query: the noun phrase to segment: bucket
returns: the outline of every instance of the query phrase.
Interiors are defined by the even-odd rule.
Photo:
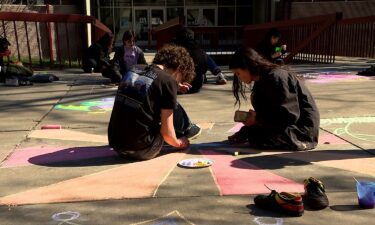
[[[358,200],[359,206],[362,208],[369,209],[374,208],[375,204],[375,182],[363,181],[357,181],[356,184]]]

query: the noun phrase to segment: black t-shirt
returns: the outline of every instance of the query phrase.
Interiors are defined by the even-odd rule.
[[[155,65],[147,66],[137,66],[137,69],[129,71],[123,78],[120,84],[115,100],[112,113],[109,124],[108,133],[109,145],[115,149],[135,151],[149,147],[152,143],[155,137],[160,133],[161,113],[161,109],[173,109],[176,107],[177,89],[177,83],[175,79]]]

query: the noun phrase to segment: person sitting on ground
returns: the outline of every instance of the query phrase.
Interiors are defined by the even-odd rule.
[[[136,36],[133,30],[128,30],[126,31],[125,31],[122,38],[123,46],[117,48],[114,55],[113,62],[115,63],[119,66],[121,75],[125,75],[131,67],[137,64],[147,64],[144,55],[143,51],[139,47],[135,45],[136,40]]]
[[[286,45],[280,45],[279,40],[280,42],[281,35],[280,31],[274,28],[269,30],[266,36],[260,44],[257,49],[258,53],[260,54],[266,59],[273,63],[279,64],[283,64],[283,60],[281,56],[286,53]]]
[[[82,67],[85,73],[96,72],[101,72],[106,68],[110,66],[109,59],[109,54],[112,49],[113,41],[113,35],[110,33],[105,33],[99,40],[93,44],[87,49],[84,51],[82,59]]]
[[[190,84],[191,87],[186,89],[188,89],[187,93],[194,93],[199,92],[203,85],[205,78],[205,74],[209,68],[212,73],[217,76],[216,84],[226,84],[227,82],[224,75],[222,74],[221,70],[216,64],[212,58],[208,55],[207,55],[205,51],[201,49],[194,39],[194,34],[191,30],[184,27],[178,33],[175,39],[174,43],[183,47],[187,49],[195,64],[195,76],[193,80]]]
[[[249,142],[250,145],[260,148],[277,148],[293,150],[308,150],[317,147],[318,140],[320,117],[318,109],[312,96],[306,86],[291,73],[283,69],[278,65],[271,63],[263,58],[254,50],[250,48],[242,47],[236,51],[231,60],[229,66],[234,75],[232,91],[236,100],[235,104],[240,104],[240,97],[246,98],[245,92],[247,84],[253,83],[250,100],[254,110],[249,110],[248,118],[243,122],[244,126],[236,133],[228,138],[230,143],[242,143]]]
[[[158,155],[163,145],[164,141],[170,145],[178,149],[186,149],[189,145],[189,140],[198,136],[201,132],[201,128],[191,122],[183,108],[177,101],[177,95],[178,83],[190,82],[194,73],[194,63],[185,48],[173,45],[166,45],[156,53],[152,65],[137,65],[127,72],[120,84],[116,96],[108,128],[108,136],[109,144],[121,157],[138,160],[146,160],[151,159]]]

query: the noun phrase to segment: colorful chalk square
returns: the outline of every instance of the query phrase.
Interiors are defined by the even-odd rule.
[[[181,167],[190,168],[202,168],[211,166],[214,162],[213,160],[206,158],[190,158],[192,159],[186,159],[182,160],[177,164]]]

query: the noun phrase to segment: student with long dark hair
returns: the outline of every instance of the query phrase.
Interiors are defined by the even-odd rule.
[[[234,54],[230,62],[229,67],[234,74],[232,91],[236,100],[235,104],[240,104],[241,97],[246,98],[246,87],[253,83],[250,99],[254,110],[249,110],[248,117],[240,131],[227,138],[230,143],[240,143],[249,142],[250,145],[261,148],[277,148],[293,150],[306,150],[315,148],[318,142],[319,126],[320,118],[318,109],[312,96],[306,86],[291,73],[272,63],[262,57],[254,50],[250,48],[241,47]]]

